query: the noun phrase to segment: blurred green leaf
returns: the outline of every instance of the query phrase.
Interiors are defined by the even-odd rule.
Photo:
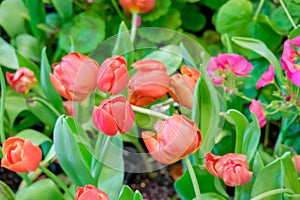
[[[142,17],[143,21],[154,21],[163,16],[167,14],[168,11],[170,6],[171,6],[171,0],[156,0],[155,6],[152,11],[146,14],[143,14]]]
[[[90,52],[95,49],[100,42],[104,39],[105,35],[105,23],[103,19],[98,15],[94,13],[90,12],[82,12],[77,15],[69,22],[64,24],[60,33],[59,38],[59,44],[65,51],[70,52],[73,45],[73,50],[84,54]]]
[[[293,27],[282,6],[281,6],[277,8],[272,12],[270,19],[271,24],[274,29],[279,33],[283,35],[287,35],[289,32]],[[293,17],[293,20],[296,24],[298,19],[297,17]]]
[[[127,185],[123,185],[123,186],[119,194],[118,199],[119,200],[126,200],[133,199],[134,197],[134,193],[132,189]]]
[[[284,2],[287,8],[287,9],[292,16],[300,16],[300,2],[297,0],[286,0],[282,1]]]
[[[22,33],[26,33],[27,32],[25,24],[25,19],[27,18],[28,19],[29,18],[29,14],[27,9],[23,2],[23,0],[8,0],[1,2],[0,9],[0,24],[10,37],[13,38]]]
[[[27,139],[31,140],[32,143],[37,145],[41,145],[43,143],[49,141],[47,142],[52,142],[52,140],[48,137],[46,136],[42,133],[38,131],[31,129],[26,129],[24,130],[23,130],[16,135],[16,137],[21,137],[19,138]]]
[[[14,192],[13,192],[7,184],[1,181],[0,182],[0,199],[3,200],[15,200]]]
[[[215,10],[221,7],[227,0],[220,0],[216,1],[206,0],[201,0],[201,4],[202,4],[214,10]]]
[[[18,69],[19,67],[19,65],[16,53],[14,48],[4,40],[5,39],[0,38],[0,65],[2,65],[9,68],[14,69]]]
[[[9,93],[6,94],[5,103],[5,110],[9,120],[10,124],[10,128],[12,127],[14,123],[17,116],[23,111],[27,110],[26,98],[23,96],[18,94],[14,95],[12,95]]]
[[[38,62],[40,61],[40,51],[39,42],[36,38],[29,34],[21,34],[17,36],[15,40],[15,45],[18,52],[28,59]]]
[[[299,25],[289,33],[289,38],[287,39],[292,39],[300,35],[300,25]]]
[[[206,23],[206,18],[200,11],[198,6],[193,4],[192,4],[184,7],[181,12],[182,26],[185,29],[191,31],[197,32],[201,30],[205,27]]]
[[[134,194],[134,196],[133,200],[143,200],[144,199],[141,193],[137,190],[136,190]]]
[[[62,0],[64,1],[58,0],[51,0],[52,3],[55,8],[62,19],[64,21],[65,21],[69,20],[73,13],[73,4],[72,0]]]

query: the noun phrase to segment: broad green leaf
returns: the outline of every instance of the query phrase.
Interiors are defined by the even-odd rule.
[[[87,184],[97,185],[97,181],[92,177],[90,169],[84,159],[77,142],[76,143],[75,135],[78,134],[71,129],[70,124],[66,120],[73,120],[68,117],[60,116],[57,120],[54,130],[54,135],[53,137],[57,158],[61,166],[64,171],[72,180],[77,186],[84,186]]]
[[[0,65],[2,65],[9,68],[14,69],[18,69],[19,67],[19,65],[16,53],[14,48],[4,40],[5,39],[0,38]]]
[[[196,67],[197,66],[195,62],[193,57],[190,54],[186,47],[185,47],[184,43],[180,43],[179,48],[180,46],[180,52],[182,56],[185,63],[187,63],[187,65]]]
[[[242,113],[237,110],[233,109],[231,109],[227,111],[227,115],[232,119],[234,124],[236,128],[236,140],[235,149],[235,153],[241,153],[242,151],[242,147],[243,143],[244,135],[246,129],[249,124],[249,123],[247,119]]]
[[[214,10],[215,10],[221,7],[227,0],[220,0],[216,1],[206,0],[201,0],[201,4],[202,4]]]
[[[118,199],[119,200],[126,200],[133,199],[134,197],[134,193],[132,189],[127,185],[123,185],[123,186],[119,194]]]
[[[32,61],[31,60],[27,58],[23,55],[18,52],[16,52],[16,54],[19,64],[19,66],[27,66],[25,67],[33,71],[36,78],[37,78],[38,84],[40,83],[40,69],[37,65],[37,64]]]
[[[133,200],[143,200],[144,199],[141,193],[137,190],[136,190],[134,194],[134,196]]]
[[[158,50],[153,52],[142,59],[152,59],[157,60],[161,62],[165,65],[167,69],[167,73],[170,75],[172,74],[179,68],[182,61],[182,58],[180,54],[180,50],[178,46],[174,45],[169,45],[162,47]]]
[[[43,143],[49,141],[47,142],[52,142],[52,140],[48,137],[46,136],[42,133],[38,131],[31,129],[26,129],[24,130],[23,130],[16,135],[16,137],[19,137],[25,139],[30,139],[32,143],[36,144],[37,145],[41,145]]]
[[[51,0],[52,3],[55,8],[60,16],[64,21],[67,21],[71,17],[73,13],[73,9],[72,0],[63,0],[65,1],[57,0]]]
[[[207,193],[201,194],[201,199],[206,200],[226,200],[226,198],[216,193],[213,193],[209,192]]]
[[[73,50],[84,54],[90,52],[95,49],[100,42],[104,39],[105,35],[105,23],[103,19],[98,15],[94,13],[90,12],[82,12],[77,15],[69,22],[64,24],[60,33],[59,38],[59,44],[65,51],[70,52],[73,45]]]
[[[288,33],[293,27],[283,8],[283,7],[279,6],[281,7],[276,8],[272,13],[270,19],[271,24],[274,29],[279,33],[285,35],[289,34]],[[297,22],[298,18],[293,16],[293,20],[296,24]]]
[[[15,200],[42,200],[40,199],[47,200],[62,200],[64,199],[62,194],[59,190],[54,182],[50,179],[42,179],[23,189],[18,191],[16,194],[16,196]]]
[[[0,182],[0,199],[3,200],[14,200],[15,198],[14,193],[7,184],[1,181]]]
[[[284,85],[285,82],[282,71],[281,66],[278,60],[271,50],[261,41],[253,38],[241,37],[233,37],[232,40],[233,41],[240,46],[244,48],[246,48],[255,52],[260,55],[266,59],[271,63],[274,65],[275,75],[280,86]]]
[[[156,0],[155,6],[152,11],[146,14],[143,14],[142,17],[143,21],[154,21],[167,14],[168,11],[170,6],[171,6],[171,0]]]
[[[18,52],[28,59],[38,62],[40,61],[40,51],[39,42],[36,38],[29,34],[21,34],[17,36],[15,40],[15,45]]]
[[[300,35],[300,25],[299,25],[289,33],[289,38],[287,39],[292,39]]]
[[[46,48],[43,48],[41,58],[41,75],[40,73],[41,81],[41,85],[46,96],[46,97],[49,101],[59,112],[63,113],[64,111],[62,98],[53,86],[52,82],[50,81],[50,77],[51,69],[47,56],[46,52]]]
[[[293,16],[300,16],[300,2],[297,0],[287,0],[283,1],[285,4],[289,13]]]
[[[184,7],[181,12],[182,20],[182,25],[184,29],[191,31],[197,32],[203,29],[206,24],[206,20],[205,16],[201,13],[198,6],[194,4],[191,4]]]
[[[23,111],[27,110],[26,98],[23,96],[18,94],[14,95],[11,95],[11,93],[7,93],[6,95],[5,102],[5,110],[7,114],[10,124],[10,128],[12,127],[14,123],[17,116]]]
[[[22,0],[8,0],[1,2],[0,9],[0,24],[10,37],[13,38],[22,33],[26,33],[25,20],[27,18],[29,18],[29,14],[27,9]]]

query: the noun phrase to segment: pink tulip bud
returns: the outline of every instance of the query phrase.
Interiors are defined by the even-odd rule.
[[[275,75],[274,71],[274,67],[272,63],[269,67],[269,69],[265,72],[263,73],[261,78],[257,81],[256,85],[256,89],[258,89],[264,87],[270,83],[274,80],[274,75]]]
[[[200,76],[200,72],[196,69],[188,66],[187,65],[183,65],[180,70],[181,74],[184,75],[188,76],[189,77],[194,80],[194,84],[195,82],[194,86],[196,84]]]
[[[222,179],[226,185],[233,187],[236,186],[240,186],[245,184],[251,180],[253,172],[249,171],[249,165],[247,161],[246,156],[242,154],[238,154],[230,153],[223,156],[216,156],[211,153],[207,153],[206,156],[206,167],[209,173]]]
[[[50,74],[50,79],[53,85],[56,89],[62,96],[68,100],[78,101],[82,101],[86,99],[96,88],[97,84],[97,76],[99,71],[99,67],[98,63],[94,60],[86,56],[76,52],[73,52],[63,57],[61,62],[53,64],[53,68],[54,70],[52,74]]]
[[[296,169],[299,174],[300,172],[300,155],[296,155],[292,157],[292,160]]]
[[[138,70],[129,81],[128,85],[129,99],[130,103],[137,106],[144,106],[152,103],[161,98],[167,94],[170,82],[168,74],[167,74],[165,65],[159,61],[153,60],[143,60],[135,62],[131,65]]]
[[[120,0],[120,4],[123,9],[132,13],[147,13],[151,11],[154,7],[156,2],[156,0]]]
[[[100,190],[96,187],[92,185],[87,185],[83,187],[77,187],[76,189],[76,193],[75,200],[109,200],[108,195],[104,192]]]
[[[105,92],[108,91],[112,95],[118,94],[124,90],[128,84],[129,78],[126,61],[123,57],[119,56],[114,56],[110,58],[108,58],[101,64],[99,73],[98,78],[97,84],[100,90]]]
[[[8,83],[16,92],[24,94],[27,94],[31,88],[35,86],[37,82],[37,80],[35,77],[33,72],[27,68],[23,67],[21,68],[20,68],[14,73],[12,73],[6,72],[6,78]]]
[[[132,109],[131,106],[127,100],[126,102],[125,96],[120,96],[112,98],[103,100],[100,105],[99,107],[95,106],[93,111],[92,118],[93,123],[97,129],[101,131],[105,134],[112,136],[116,135],[118,131],[122,134],[130,130],[133,124],[134,118],[134,114]]]
[[[142,136],[145,144],[150,154],[159,162],[166,164],[171,164],[188,155],[193,153],[198,150],[201,144],[202,137],[200,131],[195,123],[183,115],[178,115],[176,114],[171,116],[171,117],[164,121],[159,121],[154,125],[154,129],[158,132],[154,133],[149,131],[142,132]]]
[[[264,111],[261,105],[257,100],[253,99],[249,107],[250,111],[252,111],[256,116],[258,120],[259,124],[261,128],[266,125],[266,119]]]
[[[68,101],[64,101],[63,104],[64,108],[66,112],[66,115],[70,116],[74,118],[75,117],[75,113],[74,109],[75,110],[74,106],[74,102],[69,100]]]

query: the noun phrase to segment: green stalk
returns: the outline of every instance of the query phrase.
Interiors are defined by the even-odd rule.
[[[266,198],[267,197],[269,197],[277,194],[286,193],[293,194],[295,193],[291,190],[289,189],[279,188],[281,189],[277,189],[265,192],[251,199],[252,200],[262,200]]]
[[[263,6],[265,0],[260,0],[258,7],[253,18],[254,21],[256,21],[259,14]]]
[[[69,195],[73,200],[74,198],[74,196],[67,186],[55,175],[49,170],[43,166],[41,166],[40,164],[39,169],[55,182],[60,188],[64,190],[65,193]]]
[[[137,112],[150,115],[156,117],[160,118],[165,119],[165,120],[169,118],[169,116],[155,111],[148,109],[132,105],[131,104],[132,109]]]
[[[126,19],[119,8],[119,7],[115,0],[111,0],[112,3],[117,13],[122,20],[122,22],[123,20],[125,24],[126,23]]]
[[[279,0],[279,1],[283,8],[286,14],[294,29],[298,28],[297,27],[290,14],[283,1],[281,0]]]
[[[185,163],[188,169],[189,173],[190,174],[194,189],[196,196],[196,200],[201,200],[201,196],[200,189],[195,173],[192,165],[190,161],[188,156],[184,158],[183,159],[183,160]]]
[[[0,65],[0,75],[1,91],[1,98],[0,115],[0,135],[2,144],[4,144],[5,139],[4,124],[3,126],[4,118],[4,109],[5,99],[6,89],[6,85],[5,80],[3,74],[2,68]]]
[[[130,37],[132,42],[134,43],[136,32],[136,27],[138,14],[139,13],[135,12],[133,13],[132,14],[131,28],[131,32]]]
[[[38,101],[46,106],[54,113],[58,116],[62,115],[59,113],[61,112],[58,112],[54,106],[48,102],[43,99],[39,97],[33,97],[29,99],[33,101]]]

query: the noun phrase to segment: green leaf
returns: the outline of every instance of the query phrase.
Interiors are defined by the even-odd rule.
[[[85,160],[81,152],[78,144],[76,140],[75,136],[78,132],[83,131],[80,127],[80,125],[76,123],[73,119],[68,117],[60,116],[57,120],[54,130],[54,134],[53,138],[58,161],[64,171],[72,180],[77,186],[84,186],[87,184],[97,185],[97,181],[92,177],[90,169]],[[71,126],[75,127],[72,131]]]
[[[136,190],[134,194],[134,196],[133,200],[143,200],[144,199],[141,193],[137,190]]]
[[[118,200],[126,200],[133,199],[134,197],[134,193],[132,189],[127,185],[124,185],[121,190],[118,197]]]
[[[15,44],[16,47],[18,52],[28,59],[38,62],[40,61],[40,51],[39,42],[36,38],[31,35],[27,34],[21,34],[16,37]]]
[[[242,113],[237,110],[233,109],[231,109],[227,111],[227,115],[232,119],[236,128],[236,140],[235,149],[235,153],[241,153],[242,151],[243,141],[244,135],[246,128],[249,124],[248,120],[247,119]]]
[[[7,184],[1,181],[0,182],[0,199],[3,200],[13,200],[15,199],[14,194],[14,193]]]
[[[7,95],[5,99],[5,110],[7,114],[10,124],[10,127],[11,129],[13,125],[17,116],[23,111],[27,110],[26,98],[23,96],[18,94],[14,95],[10,95],[9,93],[5,94]]]
[[[55,8],[60,16],[64,21],[66,21],[71,17],[73,13],[73,9],[72,0],[63,0],[65,1],[57,0],[51,0],[52,3]]]
[[[182,61],[182,58],[180,54],[180,50],[178,46],[176,45],[169,45],[162,47],[158,50],[153,52],[142,59],[152,59],[157,60],[161,62],[165,65],[167,69],[167,73],[170,75],[172,74],[179,68]]]
[[[46,96],[46,97],[49,101],[59,112],[63,113],[64,111],[62,98],[53,86],[52,82],[50,81],[50,77],[51,69],[47,56],[46,52],[46,48],[43,48],[41,58],[41,73],[40,78],[41,76],[41,85]]]
[[[171,6],[171,0],[156,0],[155,6],[151,12],[146,14],[143,14],[142,17],[143,21],[154,21],[167,14],[168,11],[170,6]]]
[[[50,179],[42,179],[23,189],[18,191],[16,194],[16,199],[14,200],[42,200],[40,199],[47,200],[54,200],[52,199],[58,200],[62,200],[64,199],[63,196],[59,190],[54,182]]]
[[[35,64],[37,63],[35,63],[29,59],[25,57],[21,54],[17,52],[16,53],[19,64],[19,66],[27,66],[25,67],[33,71],[36,78],[37,78],[38,83],[39,85],[40,79],[40,68]]]
[[[80,14],[75,16],[70,22],[64,24],[60,33],[59,38],[59,44],[65,51],[70,52],[72,45],[74,49],[73,50],[84,54],[90,52],[95,49],[100,42],[104,39],[105,35],[105,23],[103,19],[98,15],[94,13],[90,12],[81,12]],[[73,41],[73,45],[72,44]]]
[[[38,131],[31,129],[26,129],[24,130],[23,130],[16,135],[16,137],[19,137],[25,139],[30,139],[32,143],[36,144],[37,145],[41,145],[43,143],[49,141],[47,142],[52,142],[52,140],[48,137],[46,136],[42,133]]]
[[[29,15],[28,11],[22,0],[8,0],[1,2],[0,9],[0,24],[10,37],[13,38],[22,33],[26,33],[25,21],[25,17],[26,18],[30,17],[27,15]]]
[[[274,29],[279,33],[283,35],[287,35],[289,32],[293,27],[283,8],[283,7],[279,6],[281,7],[276,8],[272,13],[270,19],[271,24]],[[297,17],[293,17],[293,20],[296,24],[298,19]]]
[[[285,0],[284,2],[287,8],[287,9],[292,16],[300,16],[300,4],[298,0]]]
[[[216,193],[203,193],[205,194],[201,194],[201,199],[206,200],[225,200],[227,199],[222,196]]]
[[[216,1],[206,0],[201,0],[201,4],[202,4],[214,10],[215,10],[221,7],[227,0],[220,0]]]
[[[206,19],[205,17],[200,11],[197,5],[193,4],[192,4],[184,7],[181,12],[182,20],[182,25],[184,29],[191,31],[197,32],[203,29],[206,23]]]
[[[18,69],[19,67],[19,65],[16,53],[14,48],[4,40],[5,39],[0,38],[0,65],[2,65],[9,68],[14,69]]]
[[[300,35],[300,25],[299,25],[289,33],[289,38],[287,39],[292,39]]]
[[[253,51],[257,53],[266,59],[271,63],[274,65],[275,75],[277,79],[279,86],[284,85],[285,82],[282,71],[281,66],[278,60],[271,50],[261,41],[253,38],[241,37],[233,37],[232,40],[233,41],[240,46],[248,49]]]

